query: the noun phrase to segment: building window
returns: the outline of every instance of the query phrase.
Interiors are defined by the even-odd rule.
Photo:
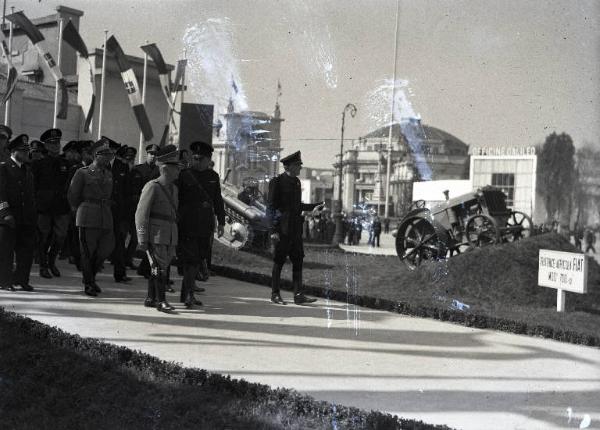
[[[492,176],[491,185],[500,188],[504,192],[507,197],[506,202],[507,206],[513,206],[514,202],[515,176],[513,173],[493,173]]]

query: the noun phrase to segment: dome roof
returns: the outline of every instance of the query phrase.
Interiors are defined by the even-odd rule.
[[[444,144],[447,150],[453,152],[468,152],[468,145],[459,139],[449,133],[435,127],[423,124],[417,121],[406,124],[405,129],[406,131],[408,126],[410,130],[415,133],[416,137],[420,138],[423,143],[428,144]],[[390,126],[384,126],[367,134],[362,138],[387,138],[389,134],[389,130]],[[394,123],[392,127],[392,136],[393,140],[397,140],[401,135],[406,139],[402,130],[400,123]]]

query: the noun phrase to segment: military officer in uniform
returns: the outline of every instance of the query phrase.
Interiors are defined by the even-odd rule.
[[[0,125],[0,162],[4,162],[9,161],[11,157],[10,152],[8,149],[8,144],[12,136],[12,131],[9,126],[4,125]]]
[[[121,157],[124,153],[126,147],[107,137],[103,136],[116,155],[111,162],[111,170],[113,181],[112,197],[113,203],[112,209],[115,244],[111,257],[113,268],[113,274],[115,281],[125,283],[131,281],[131,278],[127,276],[125,264],[125,241],[128,229],[127,220],[127,210],[129,207],[128,184],[129,172],[129,167],[122,161]]]
[[[96,282],[96,275],[103,262],[112,252],[114,245],[113,220],[111,211],[113,182],[110,167],[110,162],[115,154],[106,140],[102,139],[93,145],[92,150],[94,160],[91,165],[78,169],[71,182],[68,193],[68,199],[71,206],[76,213],[76,226],[79,231],[81,262],[83,275],[84,293],[90,296],[95,296],[102,291]]]
[[[218,223],[218,235],[223,236],[225,220],[224,204],[221,193],[219,175],[209,167],[213,150],[210,144],[198,141],[190,144],[191,158],[192,167],[184,170],[180,174],[177,184],[179,189],[179,259],[183,267],[183,277],[181,295],[181,300],[189,309],[194,305],[203,304],[194,298],[194,286],[196,277],[201,269],[208,272],[207,265],[211,244],[211,238],[214,232],[216,215]]]
[[[28,136],[23,134],[18,136],[6,146],[10,154],[10,160],[0,163],[0,288],[14,290],[13,285],[17,285],[26,291],[33,291],[33,287],[29,283],[30,272],[33,260],[37,219],[34,195],[34,180],[30,168],[27,163],[29,156]],[[16,268],[13,274],[13,263],[16,259]]]
[[[179,152],[174,145],[167,145],[156,153],[156,160],[159,167],[160,176],[150,181],[143,187],[139,202],[136,209],[135,218],[139,248],[150,255],[149,261],[152,268],[152,273],[148,281],[148,293],[144,303],[145,307],[154,307],[163,312],[169,312],[175,309],[167,301],[165,296],[168,280],[167,270],[175,254],[178,241],[178,228],[177,224],[178,210],[178,189],[175,184],[180,172]]]
[[[139,201],[142,190],[145,184],[151,180],[159,177],[159,171],[155,157],[160,146],[153,144],[145,146],[146,158],[145,162],[134,166],[130,173],[129,184],[130,186],[129,191],[130,203],[135,210]],[[133,258],[137,244],[137,239],[130,241],[130,246],[128,246],[126,256],[126,264],[130,264],[130,267],[133,268]],[[150,270],[148,261],[145,254],[138,268],[137,273],[148,278],[150,274]],[[134,224],[133,233],[137,237]]]
[[[50,129],[43,133],[40,139],[48,152],[48,156],[31,164],[35,182],[36,203],[38,214],[38,228],[40,233],[39,252],[40,276],[46,278],[57,277],[61,275],[55,263],[58,254],[67,235],[67,231],[70,218],[70,210],[66,195],[69,184],[69,162],[64,158],[59,156],[62,132],[58,129]]]
[[[311,211],[316,212],[324,207],[324,203],[308,204],[301,203],[301,185],[298,176],[302,167],[301,153],[298,151],[280,160],[283,164],[285,172],[270,180],[269,184],[268,207],[268,212],[271,223],[271,239],[274,244],[274,265],[272,271],[272,295],[271,300],[275,303],[286,304],[280,294],[280,279],[282,267],[288,255],[292,263],[292,269],[294,293],[294,302],[298,304],[311,303],[317,300],[303,295],[302,266],[304,256],[302,235],[303,229],[303,211]]]

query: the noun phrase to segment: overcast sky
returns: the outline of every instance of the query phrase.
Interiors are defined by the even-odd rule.
[[[236,108],[273,113],[278,78],[281,82],[283,94],[281,98],[283,155],[301,149],[307,166],[330,167],[339,146],[341,114],[346,103],[356,103],[358,116],[346,120],[346,138],[357,138],[389,122],[393,67],[396,0],[260,0],[256,1],[238,0],[63,0],[7,0],[7,5],[23,11],[31,18],[49,14],[60,4],[85,11],[79,28],[89,48],[102,46],[104,29],[115,35],[128,55],[144,55],[138,47],[147,40],[158,44],[167,62],[174,63],[186,51],[191,67],[186,77],[191,93],[185,100],[214,104],[217,112],[222,113],[232,92],[230,84],[232,75],[240,91],[235,98]],[[433,1],[429,0],[401,0],[400,5],[397,58],[398,116],[419,115],[424,123],[445,130],[471,145],[507,145],[528,146],[538,144],[552,131],[569,133],[578,145],[588,142],[600,149],[600,1],[524,0]]]

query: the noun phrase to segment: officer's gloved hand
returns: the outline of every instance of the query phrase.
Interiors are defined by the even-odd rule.
[[[144,242],[145,243],[139,243],[138,245],[138,249],[144,252],[148,250],[148,243]]]
[[[316,206],[313,210],[313,213],[317,213],[323,210],[325,206],[325,202],[321,202],[320,204]]]
[[[16,227],[16,223],[14,218],[12,215],[8,215],[4,217],[5,224],[6,223],[10,228],[14,228]]]
[[[280,240],[280,238],[279,233],[273,233],[270,237],[273,242],[279,242]]]
[[[224,226],[225,225],[219,224],[217,228],[217,235],[219,238],[223,236],[224,232]]]

